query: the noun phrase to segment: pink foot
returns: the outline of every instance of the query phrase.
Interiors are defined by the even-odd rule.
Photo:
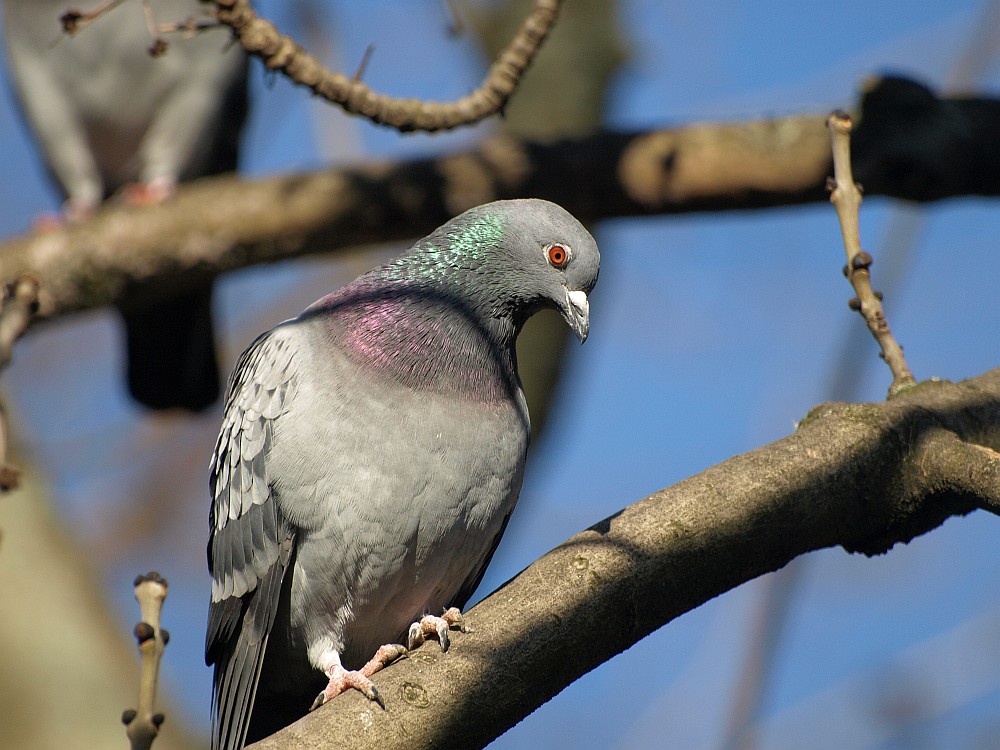
[[[33,231],[40,233],[52,232],[61,229],[66,226],[66,221],[62,215],[52,212],[45,212],[35,217],[32,222],[32,227]]]
[[[80,223],[86,221],[92,217],[98,208],[98,204],[80,200],[69,199],[63,204],[62,211],[63,216],[66,223],[73,224]]]
[[[174,193],[176,186],[175,181],[164,178],[157,178],[147,183],[131,183],[125,186],[122,191],[122,197],[127,204],[138,206],[155,205],[163,201]]]
[[[408,649],[413,650],[418,647],[429,637],[436,637],[440,644],[442,651],[446,652],[450,645],[449,629],[453,627],[458,629],[462,632],[467,632],[467,628],[460,610],[455,606],[445,611],[442,616],[427,615],[411,625],[408,632]]]
[[[44,233],[60,230],[70,225],[81,223],[91,218],[97,209],[97,205],[84,201],[71,199],[64,202],[60,213],[44,212],[35,217],[32,223],[32,228],[35,232]]]
[[[329,680],[327,687],[315,698],[310,710],[315,709],[350,689],[357,689],[370,700],[375,701],[384,709],[384,703],[379,692],[370,677],[389,664],[406,655],[406,649],[399,644],[388,644],[380,647],[372,659],[363,666],[361,670],[353,671],[345,670],[339,662],[339,658],[325,670]]]

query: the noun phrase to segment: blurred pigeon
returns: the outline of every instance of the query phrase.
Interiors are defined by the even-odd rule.
[[[516,367],[515,340],[524,322],[541,307],[559,310],[582,343],[589,331],[589,294],[599,274],[599,251],[592,237],[576,219],[554,203],[534,199],[495,202],[474,208],[449,221],[397,259],[371,271],[258,338],[242,355],[230,380],[224,420],[212,460],[209,565],[213,582],[205,661],[214,665],[213,748],[233,750],[278,730],[349,687],[381,701],[369,677],[405,650],[385,644],[405,638],[409,648],[436,634],[446,650],[448,626],[466,602],[478,584],[506,526],[520,490],[530,421]]]
[[[60,17],[68,8],[67,0],[4,0],[6,48],[12,78],[25,115],[41,147],[50,172],[65,197],[64,213],[70,221],[85,218],[104,200],[120,190],[133,202],[150,203],[168,196],[178,182],[236,169],[239,137],[247,110],[247,57],[222,29],[204,31],[191,38],[171,38],[167,52],[156,59],[148,52],[152,42],[139,1],[114,8],[70,38],[62,37]],[[162,302],[149,284],[130,289],[122,306],[127,337],[129,390],[138,401],[152,408],[202,409],[218,399],[219,384],[211,315],[211,284],[181,290]],[[199,0],[158,0],[153,7],[160,21],[180,21],[204,12]]]

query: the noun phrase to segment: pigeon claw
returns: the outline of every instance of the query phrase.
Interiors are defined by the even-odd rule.
[[[356,689],[369,699],[377,703],[384,708],[384,703],[377,688],[368,676],[361,671],[348,671],[341,667],[333,670],[326,688],[318,694],[311,707],[310,711],[323,705],[339,695],[351,689]]]
[[[445,611],[442,616],[427,615],[411,625],[408,632],[408,649],[413,650],[423,644],[427,637],[435,637],[438,641],[443,652],[447,652],[450,646],[449,630],[454,627],[463,632],[467,632],[467,628],[460,610],[455,606]]]
[[[378,704],[385,711],[385,704],[380,692],[373,683],[367,690],[360,687],[357,688],[370,700]],[[328,697],[327,689],[319,693],[311,706],[309,710],[312,711],[328,702],[332,698]]]
[[[329,680],[327,687],[317,695],[310,709],[312,711],[350,689],[355,689],[385,710],[385,704],[380,692],[370,678],[386,666],[407,655],[407,650],[399,644],[388,644],[380,647],[372,658],[359,670],[346,670],[339,664],[339,659],[325,670]]]

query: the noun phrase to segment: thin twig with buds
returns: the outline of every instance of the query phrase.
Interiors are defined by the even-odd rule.
[[[839,109],[826,118],[830,134],[834,168],[834,179],[827,184],[831,191],[830,201],[834,204],[839,220],[847,258],[844,272],[858,296],[850,300],[850,306],[861,313],[870,331],[881,348],[881,355],[891,369],[893,381],[889,389],[890,398],[916,383],[915,379],[906,363],[902,348],[895,339],[890,329],[884,312],[880,293],[872,290],[869,268],[873,262],[870,254],[861,249],[858,214],[862,198],[861,193],[853,178],[850,156],[850,136],[852,125],[850,116]]]
[[[132,750],[149,750],[164,720],[163,713],[154,713],[154,708],[160,662],[169,638],[168,631],[160,627],[161,610],[168,591],[168,582],[155,572],[137,576],[134,583],[136,598],[140,605],[141,619],[134,630],[142,660],[138,709],[127,709],[122,716]]]

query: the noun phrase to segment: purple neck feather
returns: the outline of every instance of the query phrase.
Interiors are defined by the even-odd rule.
[[[374,376],[385,376],[414,388],[454,394],[484,402],[512,399],[520,385],[516,370],[515,342],[517,331],[514,321],[471,308],[464,302],[428,285],[405,286],[401,284],[386,286],[363,277],[313,306],[329,310],[328,332],[350,358],[372,369]]]

